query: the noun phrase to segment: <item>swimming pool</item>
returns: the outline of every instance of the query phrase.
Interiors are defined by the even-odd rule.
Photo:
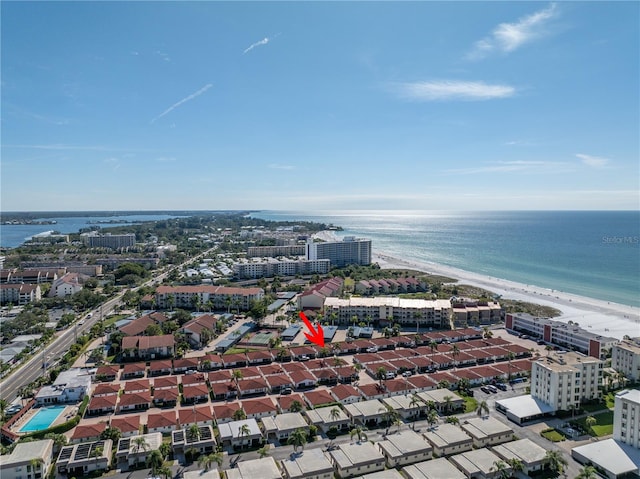
[[[62,412],[66,406],[62,405],[55,405],[51,406],[40,408],[36,413],[18,432],[30,432],[43,430],[49,428]]]

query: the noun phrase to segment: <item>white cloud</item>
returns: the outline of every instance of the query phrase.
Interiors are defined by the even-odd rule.
[[[458,100],[485,100],[510,97],[514,95],[516,90],[513,86],[496,84],[492,85],[481,82],[476,82],[454,81],[446,80],[444,81],[416,82],[395,84],[392,87],[399,96],[407,99],[421,101]]]
[[[209,83],[194,93],[173,104],[158,116],[151,120],[152,125],[156,121],[172,111],[181,105],[187,102],[196,98],[204,93],[214,85]]]
[[[494,51],[509,53],[532,41],[542,37],[548,33],[545,27],[549,20],[553,19],[558,14],[556,4],[552,3],[548,8],[539,11],[521,18],[516,23],[501,23],[494,29],[490,35],[476,42],[472,50],[467,56],[468,59],[475,60],[484,58],[485,56]]]
[[[610,161],[608,158],[599,157],[583,154],[576,154],[575,156],[579,158],[582,162],[584,164],[591,167],[596,168],[601,168],[606,166]]]
[[[252,50],[253,49],[259,46],[265,45],[271,40],[267,37],[265,37],[265,38],[259,41],[252,44],[242,52],[245,54]]]
[[[295,168],[295,167],[291,165],[286,165],[274,163],[270,164],[267,166],[271,169],[290,170],[296,169]]]
[[[483,166],[463,168],[445,170],[445,173],[452,174],[471,174],[494,173],[527,172],[527,174],[536,173],[544,173],[566,171],[570,168],[570,164],[563,162],[533,161],[516,160],[514,161],[502,161],[492,162]]]

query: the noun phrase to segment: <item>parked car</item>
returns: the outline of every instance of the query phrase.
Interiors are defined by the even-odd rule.
[[[481,389],[484,392],[488,394],[491,394],[491,392],[487,386],[481,386],[480,390]]]
[[[503,383],[498,383],[494,386],[503,391],[507,391],[507,385]]]
[[[396,374],[397,373],[393,372],[390,371],[386,373],[386,379],[391,379],[395,378]]]
[[[283,389],[282,388],[281,395],[290,395],[292,393],[292,389],[288,387]]]
[[[406,371],[402,373],[403,378],[404,377],[409,377],[413,375],[412,371]]]
[[[493,385],[488,385],[486,386],[492,394],[493,393],[497,393],[498,391],[498,389]]]

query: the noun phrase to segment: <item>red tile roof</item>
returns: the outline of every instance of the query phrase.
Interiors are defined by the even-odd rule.
[[[161,389],[168,388],[176,388],[178,385],[178,376],[166,376],[164,377],[154,378],[153,382],[154,388],[154,392]]]
[[[93,438],[94,437],[99,437],[102,432],[107,428],[107,422],[98,422],[100,423],[78,425],[75,429],[71,437],[72,440]]]
[[[129,415],[113,417],[111,418],[110,427],[116,427],[123,433],[127,433],[132,432],[139,431],[140,427],[140,416],[136,414],[132,414],[134,415]]]
[[[112,383],[100,383],[95,386],[95,388],[93,392],[93,396],[108,395],[117,395],[120,389],[120,385]]]
[[[182,409],[178,411],[178,420],[181,426],[183,426],[191,424],[195,424],[197,422],[205,422],[213,420],[213,414],[209,405],[204,405],[202,406],[197,406],[193,408]]]
[[[118,399],[118,395],[107,395],[105,396],[96,396],[91,399],[88,406],[87,410],[90,411],[105,409],[115,409],[116,404]]]
[[[177,423],[176,414],[175,410],[171,410],[158,414],[149,414],[147,418],[147,427],[149,430],[157,428],[170,427],[177,427]]]
[[[264,398],[260,398],[247,400],[242,400],[242,407],[247,415],[252,415],[259,414],[270,413],[277,414],[277,408],[269,396]]]
[[[119,408],[126,406],[140,405],[147,404],[151,403],[151,395],[149,391],[141,392],[129,393],[123,394],[120,398]]]
[[[293,394],[291,395],[281,396],[277,398],[278,405],[282,411],[288,411],[294,401],[298,401],[305,409],[305,402],[301,395],[297,394]]]
[[[195,384],[191,385],[183,386],[183,396],[185,399],[203,397],[208,396],[209,392],[209,387],[205,384]]]
[[[315,408],[321,405],[327,404],[335,402],[335,398],[326,390],[320,390],[316,391],[310,391],[303,394],[308,404]]]
[[[124,382],[124,389],[125,393],[140,391],[148,391],[150,388],[150,381],[147,379],[139,379],[135,380],[129,380]]]
[[[358,398],[362,397],[359,391],[354,387],[350,385],[344,384],[339,384],[331,388],[331,393],[338,401],[342,401],[352,397],[358,397]]]
[[[234,414],[237,410],[241,409],[240,403],[236,402],[231,403],[213,405],[213,409],[214,415],[218,420],[232,418]]]

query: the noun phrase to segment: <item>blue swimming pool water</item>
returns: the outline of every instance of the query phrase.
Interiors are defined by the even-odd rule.
[[[46,429],[55,421],[65,408],[65,405],[55,405],[42,408],[40,408],[37,412],[20,430],[20,432],[27,432],[38,431]]]

